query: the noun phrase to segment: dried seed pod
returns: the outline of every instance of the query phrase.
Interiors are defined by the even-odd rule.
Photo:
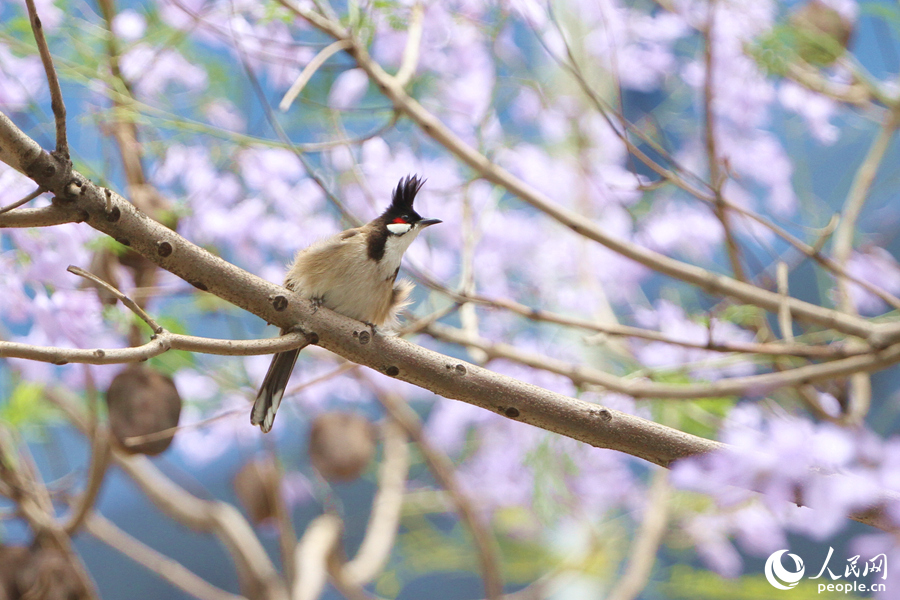
[[[89,596],[75,568],[64,554],[58,550],[46,547],[30,551],[27,559],[22,565],[17,575],[18,598],[39,598],[43,600],[78,600]]]
[[[791,15],[790,22],[796,37],[796,51],[803,60],[812,65],[822,66],[831,64],[845,52],[853,32],[853,23],[839,12],[820,0],[811,0]]]
[[[18,580],[19,574],[23,567],[29,559],[30,551],[28,548],[20,546],[10,546],[0,545],[0,600],[16,600],[21,597],[18,585]]]
[[[238,499],[253,523],[259,523],[276,515],[276,499],[273,495],[277,492],[277,476],[276,467],[270,459],[251,460],[244,464],[234,477],[233,486]]]
[[[157,433],[177,426],[181,411],[182,401],[172,379],[145,366],[134,364],[128,366],[113,379],[106,394],[111,432],[123,450],[127,452],[154,455],[161,453],[168,448],[172,440],[172,435],[133,445],[126,443],[127,438]]]
[[[364,417],[354,413],[334,411],[318,415],[313,422],[309,440],[309,453],[312,464],[327,481],[347,481],[357,478],[365,469],[374,456],[376,435],[372,423]]]

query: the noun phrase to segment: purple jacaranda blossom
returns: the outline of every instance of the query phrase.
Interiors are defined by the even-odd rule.
[[[712,111],[714,116],[717,157],[738,175],[748,177],[768,189],[768,203],[771,210],[782,216],[795,211],[796,203],[791,183],[792,165],[778,139],[763,129],[769,123],[772,105],[776,98],[775,88],[752,58],[745,53],[744,45],[771,27],[775,17],[775,2],[765,1],[740,3],[722,3],[715,5],[712,27],[713,59],[712,77],[713,91]],[[699,57],[682,68],[682,79],[697,90],[697,103],[702,102],[706,75],[705,62]],[[700,29],[705,27],[710,14],[709,5],[697,2],[679,2],[679,10],[692,25]]]
[[[36,186],[32,180],[4,163],[0,163],[0,206],[4,206],[12,203],[28,195],[33,192]],[[3,47],[0,45],[0,55],[3,51]],[[42,201],[38,200],[34,205],[38,205]],[[0,69],[0,77],[2,77],[2,69]],[[4,103],[0,100],[0,106]]]
[[[10,340],[42,347],[51,346],[67,348],[116,348],[123,346],[122,339],[102,321],[102,306],[94,289],[59,289],[49,294],[42,288],[38,288],[28,307],[31,324],[27,334],[20,336],[12,336]],[[94,383],[101,387],[107,385],[117,370],[105,365],[88,365],[74,364],[58,367],[42,362],[14,359],[9,359],[11,364],[25,380],[47,383],[58,378],[75,389],[82,389],[85,384],[85,369],[90,369]]]
[[[369,81],[368,76],[362,68],[350,69],[342,73],[335,79],[328,96],[328,106],[336,110],[346,110],[357,106],[360,100],[364,97],[367,90]]]
[[[869,245],[853,251],[850,256],[845,267],[848,274],[893,294],[900,294],[900,265],[888,251],[879,246]],[[876,314],[884,311],[886,307],[884,301],[867,290],[849,281],[846,286],[851,301],[858,312],[862,314]]]
[[[673,42],[687,34],[689,30],[684,20],[677,14],[665,12],[652,15],[620,5],[616,2],[599,2],[586,10],[597,13],[593,16],[598,19],[585,38],[585,46],[597,60],[615,75],[623,87],[644,91],[651,91],[659,87],[665,78],[675,70],[675,58],[672,52]],[[587,2],[582,7],[589,7]]]
[[[265,72],[268,82],[277,89],[286,90],[291,86],[300,74],[304,65],[314,58],[316,51],[306,44],[298,44],[294,38],[291,26],[278,19],[272,20],[265,17],[265,6],[258,3],[246,3],[242,12],[236,12],[231,9],[229,1],[220,5],[220,9],[214,17],[205,19],[211,24],[221,23],[210,33],[222,39],[216,40],[217,44],[225,43],[237,60],[246,61],[247,66],[255,72]]]
[[[134,85],[135,92],[144,97],[156,97],[166,92],[171,84],[177,84],[190,91],[199,91],[207,86],[207,74],[205,70],[184,58],[182,54],[173,48],[160,48],[141,43],[129,49],[122,55],[120,63],[123,76]]]
[[[676,368],[684,364],[694,378],[716,380],[725,377],[745,376],[755,372],[755,364],[746,360],[730,357],[723,353],[659,342],[641,342],[636,340],[633,344],[636,357],[643,366],[654,368]],[[690,320],[682,307],[666,300],[658,300],[654,309],[639,308],[635,310],[635,319],[642,327],[656,329],[673,340],[698,344],[705,344],[711,340],[718,343],[729,342],[748,342],[754,339],[754,334],[731,323],[712,317],[710,326]]]
[[[217,127],[228,130],[238,132],[243,132],[246,128],[246,120],[234,104],[228,100],[223,98],[217,98],[208,103],[204,110],[204,114],[211,124]]]
[[[490,424],[486,424],[479,429],[478,446],[474,453],[457,468],[458,481],[465,492],[473,498],[477,498],[479,507],[486,512],[506,507],[531,507],[535,488],[535,470],[527,467],[528,455],[546,434],[532,427],[491,413]]]
[[[497,158],[499,164],[560,204],[571,204],[579,177],[573,157],[569,155],[557,157],[551,156],[545,148],[531,144],[521,144],[516,147],[501,151]]]
[[[202,410],[196,403],[186,403],[182,410],[179,422],[180,429],[173,441],[173,448],[188,463],[198,468],[209,464],[236,447],[248,450],[258,446],[261,434],[257,428],[247,427],[246,418],[247,397],[244,393],[224,392],[216,396],[217,406],[215,411]],[[194,424],[220,415],[222,416],[201,425]]]
[[[179,232],[196,243],[205,244],[217,242],[216,231],[221,231],[215,224],[222,212],[227,211],[244,197],[244,190],[238,177],[227,169],[219,170],[210,157],[209,149],[201,146],[184,146],[176,144],[169,147],[164,159],[151,170],[151,180],[163,191],[187,204],[180,206],[189,213],[179,222]]]
[[[727,515],[703,514],[689,521],[684,528],[694,541],[696,550],[706,565],[724,577],[735,577],[740,574],[743,562],[738,552],[729,539],[728,535],[731,530],[731,521]]]
[[[793,167],[791,161],[780,142],[773,134],[760,130],[749,132],[742,132],[723,126],[719,131],[719,139],[721,143],[721,158],[728,161],[729,167],[736,172],[749,178],[768,189],[767,206],[775,214],[785,216],[794,212],[796,208],[796,199],[791,180],[793,173]],[[734,201],[735,194],[731,193],[728,199]],[[730,181],[729,185],[737,186],[736,182]]]
[[[577,504],[579,508],[593,515],[601,515],[610,510],[629,505],[645,505],[646,495],[642,485],[635,480],[635,476],[631,468],[631,459],[622,453],[613,450],[598,448],[566,438],[556,438],[547,447],[558,454],[558,459],[563,465],[560,470],[565,472],[565,463],[571,465],[570,473],[566,474],[565,481],[567,492],[572,496],[567,500]]]
[[[36,55],[31,55],[20,58],[11,53],[5,45],[0,44],[0,109],[7,113],[24,110],[34,101],[40,99],[46,95],[45,88],[46,80],[40,58]]]
[[[282,148],[250,148],[240,152],[238,159],[242,179],[248,188],[252,190],[263,192],[266,197],[274,200],[292,196],[292,189],[305,175],[306,171],[296,154],[290,150]],[[304,198],[290,201],[292,203],[315,202],[314,208],[318,208],[321,204],[321,194],[308,199]]]
[[[721,432],[722,441],[730,445],[727,449],[680,461],[673,466],[672,481],[678,486],[712,495],[719,506],[728,509],[718,517],[724,534],[737,536],[748,551],[762,555],[772,551],[763,541],[777,534],[776,529],[799,533],[818,539],[825,539],[845,527],[848,515],[879,503],[886,491],[893,491],[900,482],[900,454],[896,450],[900,445],[895,439],[885,442],[870,432],[863,430],[849,430],[830,423],[815,424],[805,419],[784,415],[767,415],[757,404],[742,404],[732,410]],[[767,523],[757,511],[751,520],[727,507],[748,506],[747,501],[755,495],[750,490],[761,493],[755,511],[764,509],[771,517]],[[893,518],[895,508],[890,502],[884,509]],[[804,507],[796,507],[795,502],[802,502]]]
[[[178,371],[174,374],[173,379],[176,386],[182,399],[187,402],[201,401],[207,401],[217,396],[221,391],[216,379],[193,368],[185,368]]]
[[[35,6],[37,13],[40,17],[42,27],[47,31],[52,32],[56,30],[63,21],[65,15],[64,11],[55,5],[54,0],[35,0]]]
[[[651,212],[640,225],[638,239],[643,244],[652,249],[665,254],[682,253],[696,261],[712,262],[725,237],[721,223],[714,214],[711,207],[674,201],[658,201]]]
[[[95,230],[74,224],[65,224],[50,228],[44,228],[39,233],[32,229],[12,229],[6,232],[15,248],[29,260],[22,266],[23,278],[32,283],[55,286],[61,288],[71,288],[78,283],[78,279],[66,270],[69,265],[86,265],[90,263],[91,251],[86,245],[91,241],[97,239],[99,235]],[[41,205],[47,202],[43,200],[35,204]]]
[[[896,565],[900,564],[900,546],[894,534],[878,532],[860,535],[854,538],[850,544],[848,557],[859,556],[857,563],[861,572],[866,572],[867,567],[871,567],[869,582],[873,584],[885,584],[885,590],[879,589],[874,597],[880,600],[893,600],[896,596],[896,588],[898,580]],[[838,571],[848,564],[842,559],[831,570]],[[874,571],[874,567],[879,567],[878,571]],[[845,574],[841,569],[840,574]]]
[[[207,0],[165,0],[159,3],[159,9],[162,20],[168,25],[176,29],[186,31],[195,27],[200,20],[207,14],[214,3]]]
[[[438,95],[451,125],[457,123],[469,127],[477,125],[485,116],[491,103],[495,76],[494,63],[481,33],[474,26],[463,26],[458,24],[454,29],[451,48],[447,48],[455,58],[452,72],[443,69],[443,77],[438,88]]]
[[[494,415],[488,411],[476,406],[466,403],[442,398],[438,398],[429,415],[425,428],[425,432],[429,441],[442,451],[452,456],[458,455],[462,451],[468,434],[472,428],[494,421]]]
[[[142,37],[146,29],[146,20],[143,15],[131,9],[121,10],[114,18],[112,25],[113,33],[121,40],[128,42],[132,42]]]
[[[28,319],[31,312],[31,300],[26,291],[26,281],[12,252],[0,253],[0,271],[4,275],[0,280],[0,317],[14,323],[23,323]],[[5,244],[4,236],[0,233],[0,248]]]
[[[823,95],[811,91],[791,81],[785,81],[779,84],[778,98],[780,102],[785,108],[802,116],[814,138],[820,142],[827,145],[833,144],[839,138],[840,129],[831,123],[830,119],[837,113],[839,107],[835,101]]]

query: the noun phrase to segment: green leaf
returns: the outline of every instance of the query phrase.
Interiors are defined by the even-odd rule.
[[[55,417],[55,412],[43,399],[44,384],[29,382],[20,382],[13,391],[6,403],[0,407],[0,419],[9,423],[14,429],[27,424],[44,423],[51,420]]]

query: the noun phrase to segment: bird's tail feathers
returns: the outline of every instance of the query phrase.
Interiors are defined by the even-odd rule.
[[[276,412],[280,404],[298,356],[300,352],[300,348],[276,354],[273,359],[255,400],[251,414],[251,424],[259,426],[264,433],[268,433],[272,427]]]

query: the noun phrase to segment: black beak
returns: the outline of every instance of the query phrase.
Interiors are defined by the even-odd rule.
[[[432,225],[441,223],[443,222],[439,219],[423,219],[418,222],[418,225],[422,228]]]

